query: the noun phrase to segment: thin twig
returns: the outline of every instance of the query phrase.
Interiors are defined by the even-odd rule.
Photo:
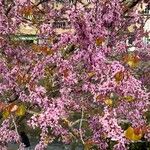
[[[19,143],[21,143],[20,136],[17,128],[17,124],[16,123],[13,115],[11,115],[12,120],[15,128],[15,130],[19,138]]]
[[[135,0],[137,1],[133,1],[128,7],[127,5],[127,9],[123,12],[126,13],[127,13],[131,10],[136,6],[138,5],[136,4],[138,4],[143,0]]]
[[[38,2],[35,6],[39,6],[40,4],[50,1],[48,0],[42,0]]]
[[[71,126],[75,126],[77,124],[81,122],[81,119],[79,119],[77,120],[71,124]],[[89,121],[86,119],[82,119],[82,123],[84,121],[85,122]]]
[[[39,115],[40,113],[34,111],[28,110],[27,109],[27,113],[34,115]]]
[[[82,134],[82,125],[84,114],[84,110],[82,106],[82,110],[81,117],[79,127],[80,138],[83,144],[83,146],[85,142],[84,142]]]

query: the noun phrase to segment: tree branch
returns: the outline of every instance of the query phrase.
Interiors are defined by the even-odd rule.
[[[50,1],[48,0],[42,0],[38,2],[35,6],[39,6],[40,4]]]
[[[127,5],[127,9],[123,12],[126,13],[133,8],[139,3],[143,0],[134,0],[136,1],[132,0],[134,1],[128,6]]]

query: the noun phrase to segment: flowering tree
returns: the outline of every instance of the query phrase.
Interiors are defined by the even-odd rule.
[[[19,144],[19,149],[25,149],[19,133],[27,128],[26,132],[38,131],[40,136],[39,143],[34,149],[39,150],[45,149],[47,145],[57,138],[65,143],[78,143],[83,145],[85,150],[92,148],[106,150],[111,147],[115,150],[126,150],[131,143],[141,141],[150,141],[149,114],[149,100],[148,61],[150,57],[150,45],[144,45],[143,37],[148,37],[148,32],[144,30],[144,25],[149,18],[143,18],[141,12],[137,12],[135,6],[140,5],[139,1],[129,4],[124,3],[119,0],[93,0],[85,4],[81,1],[66,2],[60,10],[55,10],[53,6],[54,1],[40,1],[36,4],[26,0],[10,0],[6,1],[0,0],[0,112],[1,110],[0,145],[1,149],[7,149],[7,143],[14,141]],[[16,39],[15,36],[22,22],[37,28],[37,35],[39,39],[43,39],[41,43],[28,43]],[[71,24],[72,32],[62,33],[59,37],[52,25],[52,21],[61,16],[66,13]]]

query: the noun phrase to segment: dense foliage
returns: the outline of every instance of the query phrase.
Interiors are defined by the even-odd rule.
[[[150,105],[149,98],[149,71],[150,45],[144,43],[143,37],[148,37],[148,32],[143,29],[148,17],[144,18],[142,13],[136,10],[140,3],[133,7],[128,8],[127,4],[121,2],[121,0],[92,0],[86,5],[80,1],[70,3],[66,2],[60,10],[55,10],[52,0],[35,3],[25,0],[12,0],[6,1],[0,0],[0,109],[1,113],[0,142],[0,149],[7,149],[7,144],[11,142],[17,142],[20,150],[25,148],[20,137],[20,132],[24,131],[31,134],[40,136],[39,143],[34,149],[39,150],[45,149],[55,138],[67,144],[77,145],[75,143],[82,144],[85,150],[94,149],[109,150],[107,149],[121,150],[132,149],[134,143],[150,141],[150,122],[149,109]],[[37,28],[37,37],[42,42],[34,43],[20,40],[15,37],[22,23],[24,23]],[[63,33],[58,36],[56,30],[52,24],[53,20],[59,18],[65,13],[73,31],[69,32]]]

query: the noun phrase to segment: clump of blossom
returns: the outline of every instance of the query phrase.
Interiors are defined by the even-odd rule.
[[[22,124],[30,130],[34,131],[38,130],[39,141],[34,150],[44,150],[55,138],[68,144],[75,143],[81,143],[84,148],[91,148],[95,146],[103,150],[107,150],[113,143],[112,149],[117,150],[126,150],[130,143],[135,142],[144,141],[148,142],[150,137],[149,132],[149,122],[147,114],[150,108],[149,95],[148,69],[149,51],[150,46],[144,44],[143,37],[147,37],[148,33],[144,29],[143,24],[147,22],[142,17],[141,13],[134,10],[129,11],[130,6],[120,0],[90,0],[89,4],[85,4],[80,1],[70,3],[67,1],[60,10],[55,10],[52,0],[33,3],[29,0],[18,0],[7,2],[0,0],[0,111],[1,115],[0,138],[0,149],[7,149],[7,143],[14,142],[18,142],[20,150],[24,149],[26,143],[21,143],[19,134]],[[68,26],[72,29],[58,35],[54,24],[65,16],[68,20]],[[25,35],[19,36],[20,29],[23,24],[27,24],[26,29],[36,28],[36,36],[31,35],[25,40]],[[147,75],[142,75],[144,71]]]

